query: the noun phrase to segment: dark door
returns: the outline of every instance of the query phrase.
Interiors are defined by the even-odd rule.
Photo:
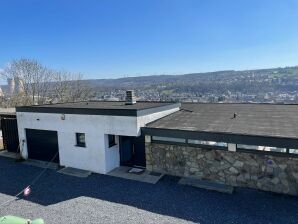
[[[46,161],[50,161],[59,163],[58,143],[58,139],[57,132],[55,131],[42,130],[32,129],[26,129],[27,146],[28,150],[28,158],[38,160]]]
[[[139,136],[141,137],[136,137],[132,139],[133,143],[132,142],[133,146],[133,165],[136,166],[142,167],[146,167],[145,152],[145,141],[144,136]]]
[[[136,137],[120,136],[120,164],[126,166],[133,166],[144,167],[146,166],[145,155],[145,147],[144,136]]]
[[[132,144],[131,137],[124,136],[120,136],[119,138],[120,142],[120,165],[127,166],[132,166],[133,164],[132,158],[133,158]]]
[[[19,152],[19,141],[17,123],[17,119],[15,118],[3,118],[2,116],[1,120],[1,124],[3,141],[3,148],[6,150],[10,152]]]

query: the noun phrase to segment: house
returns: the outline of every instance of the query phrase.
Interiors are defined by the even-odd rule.
[[[106,102],[92,101],[90,102],[84,102],[18,107],[16,110],[18,124],[19,140],[23,143],[22,153],[24,158],[47,161],[53,161],[65,166],[82,169],[104,174],[121,165],[138,166],[145,167],[145,152],[143,136],[141,136],[141,130],[146,124],[179,110],[181,104],[177,103],[131,102]]]
[[[298,105],[246,104],[210,104],[153,102],[134,102],[133,97],[129,92],[126,102],[84,102],[42,105],[16,108],[17,115],[19,138],[24,144],[22,151],[23,157],[33,159],[56,162],[63,166],[67,166],[105,174],[119,166],[131,166],[146,167],[146,170],[180,176],[204,179],[236,186],[241,186],[287,194],[298,195]]]

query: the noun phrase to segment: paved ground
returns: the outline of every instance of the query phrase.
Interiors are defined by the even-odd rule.
[[[43,217],[47,224],[68,223],[193,223],[276,223],[280,224],[291,223],[298,223],[298,198],[239,188],[233,195],[207,191],[177,184],[178,179],[170,176],[165,176],[155,185],[143,183],[102,175],[93,174],[86,178],[80,178],[64,175],[49,169],[46,174],[32,188],[32,194],[26,200],[20,199],[6,206],[0,207],[0,215],[11,214],[31,218]],[[43,169],[16,163],[8,159],[0,158],[0,203],[9,199],[32,180],[34,176]]]

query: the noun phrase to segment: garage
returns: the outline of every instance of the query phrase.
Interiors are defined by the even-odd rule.
[[[28,153],[28,158],[31,159],[45,161],[50,161],[54,162],[59,163],[59,156],[58,139],[57,132],[55,131],[44,130],[30,129],[26,129],[26,134]]]

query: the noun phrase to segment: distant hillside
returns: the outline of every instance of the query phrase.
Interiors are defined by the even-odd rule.
[[[263,69],[239,71],[232,70],[202,73],[197,73],[178,75],[161,75],[132,77],[113,79],[91,79],[83,80],[83,83],[91,87],[93,91],[92,99],[117,100],[125,100],[125,90],[130,89],[135,89],[139,100],[166,101],[197,102],[267,102],[272,103],[276,102],[281,103],[298,103],[298,66],[293,67]],[[4,92],[8,86],[2,86]]]
[[[83,80],[92,87],[111,88],[127,88],[129,87],[134,88],[153,86],[159,86],[172,84],[185,85],[189,85],[193,86],[199,83],[220,82],[228,83],[247,78],[251,78],[256,81],[258,80],[263,80],[264,78],[275,79],[298,79],[298,65],[293,67],[262,69],[252,70],[236,71],[232,70],[212,72],[202,73],[195,73],[179,75],[160,75],[148,76],[132,77],[113,79],[93,79]]]
[[[186,84],[193,85],[199,82],[232,82],[239,79],[244,78],[254,78],[255,80],[262,79],[265,77],[271,78],[292,79],[298,79],[298,66],[292,66],[294,67],[277,68],[250,70],[237,71],[233,70],[220,71],[201,73],[196,73],[177,75],[155,75],[149,76],[131,77],[112,79],[85,79],[84,82],[94,88],[98,87],[105,88],[120,88],[135,87],[157,85],[179,84],[184,85]],[[8,87],[5,85],[0,86],[5,89]]]
[[[279,68],[266,69],[250,70],[239,71],[231,70],[211,72],[201,73],[194,73],[178,75],[154,75],[150,76],[130,77],[114,79],[88,79],[84,81],[95,86],[99,85],[103,85],[112,86],[124,84],[131,85],[135,84],[154,83],[158,83],[172,81],[192,81],[197,80],[201,81],[214,80],[228,80],[232,78],[237,78],[238,75],[248,76],[253,75],[257,76],[269,75],[273,77],[277,77],[298,76],[298,66],[293,67]]]

